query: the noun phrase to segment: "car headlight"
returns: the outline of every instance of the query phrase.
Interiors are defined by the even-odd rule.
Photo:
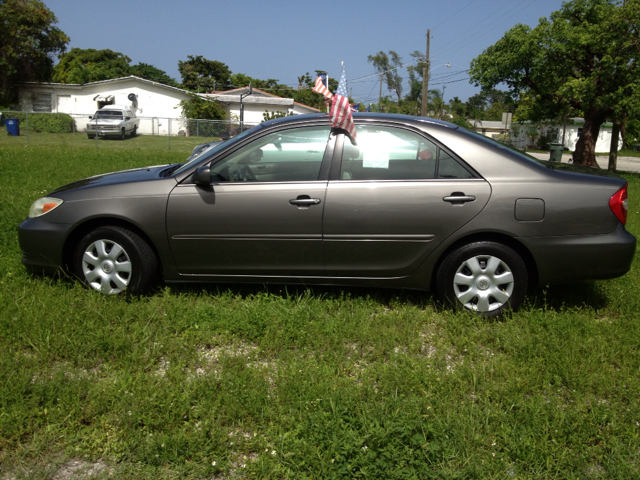
[[[33,218],[38,217],[47,213],[54,209],[58,206],[63,203],[63,200],[61,199],[49,197],[42,197],[33,203],[30,208],[28,217]]]

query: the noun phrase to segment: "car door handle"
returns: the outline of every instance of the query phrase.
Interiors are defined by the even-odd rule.
[[[476,197],[472,195],[466,195],[461,192],[454,192],[449,196],[443,197],[443,201],[448,202],[454,204],[463,204],[467,202],[472,202],[476,200]]]
[[[311,198],[305,194],[294,199],[289,200],[290,205],[301,206],[308,206],[317,205],[321,203],[321,200],[316,198]]]

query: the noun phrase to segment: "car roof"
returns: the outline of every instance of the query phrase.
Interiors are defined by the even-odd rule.
[[[129,110],[132,108],[122,105],[105,105],[99,110]]]
[[[422,117],[400,114],[365,112],[367,113],[353,113],[354,121],[364,120],[391,121],[408,124],[423,123],[431,124],[453,129],[459,129],[459,126],[445,121],[426,117]],[[290,123],[304,123],[325,118],[329,119],[329,114],[325,113],[312,113],[314,114],[293,115],[274,119],[263,123],[264,127],[268,127]]]

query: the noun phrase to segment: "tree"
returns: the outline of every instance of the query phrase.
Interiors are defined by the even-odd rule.
[[[394,51],[389,51],[389,57],[385,52],[381,51],[374,55],[369,55],[367,59],[369,63],[372,63],[377,70],[383,74],[388,90],[394,92],[398,99],[398,103],[402,102],[403,78],[399,75],[399,70],[402,65],[402,58]]]
[[[128,76],[130,71],[130,58],[124,54],[107,49],[102,50],[74,48],[68,52],[60,55],[60,62],[53,68],[53,82],[80,84]]]
[[[489,89],[504,82],[514,95],[529,94],[533,98],[532,119],[550,119],[562,117],[572,108],[583,113],[585,123],[574,154],[574,162],[596,167],[595,146],[600,127],[607,118],[620,119],[624,114],[640,110],[640,73],[637,62],[640,51],[640,0],[571,0],[564,3],[559,11],[553,12],[549,19],[543,17],[534,29],[520,24],[508,31],[503,38],[472,61],[470,72],[471,82]]]
[[[69,39],[61,30],[52,25],[57,23],[56,16],[39,0],[0,0],[0,105],[7,105],[17,99],[16,83],[28,81],[50,81],[53,64],[53,56],[64,52]]]
[[[168,76],[166,72],[146,63],[139,63],[130,67],[129,74],[132,75],[159,83],[175,87],[180,87],[176,80]]]
[[[427,111],[432,113],[435,118],[442,119],[444,114],[448,107],[444,101],[443,96],[443,92],[438,89],[430,89],[428,92],[428,107]]]
[[[230,79],[231,73],[226,64],[218,61],[205,59],[201,56],[195,56],[188,55],[186,61],[178,61],[178,69],[182,78],[182,85],[185,89],[198,92],[215,91],[218,86],[228,84]]]
[[[410,65],[406,67],[409,77],[409,93],[406,98],[406,100],[413,101],[421,101],[422,97],[423,75],[423,71],[426,66],[426,55],[416,50],[410,54],[414,59],[415,65]]]
[[[195,94],[191,94],[191,100],[184,100],[179,103],[182,110],[182,116],[186,118],[195,119],[199,119],[222,120],[226,118],[226,113],[216,101],[205,99]]]

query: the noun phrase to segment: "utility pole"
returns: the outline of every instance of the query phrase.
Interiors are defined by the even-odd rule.
[[[428,29],[427,32],[426,57],[426,66],[423,70],[423,78],[422,99],[422,103],[421,116],[426,117],[428,113],[428,85],[430,65],[430,29]]]
[[[379,112],[382,112],[382,105],[381,101],[382,95],[382,88],[383,74],[382,67],[379,67],[380,77],[380,81],[379,100],[379,106],[378,108]]]
[[[443,119],[444,111],[445,100],[444,99],[446,86],[444,84],[442,87],[442,99],[441,110],[440,119]]]

